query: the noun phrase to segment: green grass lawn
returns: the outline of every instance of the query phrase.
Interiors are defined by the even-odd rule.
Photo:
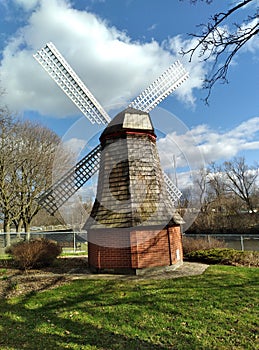
[[[157,280],[79,280],[55,289],[31,295],[0,301],[0,350],[41,349],[52,350],[67,349],[129,350],[202,349],[206,350],[215,349],[258,349],[259,315],[259,270],[255,268],[212,266],[202,275],[175,279]]]

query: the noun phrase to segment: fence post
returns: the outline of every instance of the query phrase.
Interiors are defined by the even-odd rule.
[[[244,240],[242,235],[240,236],[241,250],[244,251]]]
[[[76,251],[76,234],[74,230],[73,232],[73,246],[74,254]]]

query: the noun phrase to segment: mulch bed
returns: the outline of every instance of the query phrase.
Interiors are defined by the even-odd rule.
[[[16,296],[23,295],[31,293],[38,292],[57,287],[72,280],[75,274],[89,274],[87,259],[86,257],[59,257],[53,265],[45,268],[37,269],[32,269],[27,271],[23,271],[16,268],[12,260],[0,260],[0,297],[5,298],[10,298]]]

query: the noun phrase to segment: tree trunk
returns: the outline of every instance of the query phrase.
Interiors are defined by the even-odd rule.
[[[10,233],[10,223],[9,222],[4,220],[3,228],[5,233]]]
[[[25,221],[23,222],[25,233],[26,231],[26,240],[30,240],[30,222]]]
[[[10,223],[6,221],[4,221],[3,227],[5,235],[5,245],[6,247],[11,245],[11,240],[10,227]]]
[[[17,238],[21,238],[21,235],[23,223],[22,219],[19,219],[19,220],[16,227],[17,237]]]
[[[5,243],[5,247],[7,247],[11,245],[11,236],[10,232],[6,232],[5,235],[5,241],[4,245]]]
[[[21,218],[18,223],[18,232],[21,232],[22,230],[23,222]]]
[[[17,219],[13,220],[13,224],[15,225],[16,233],[19,234],[17,233],[21,232],[22,223],[22,219],[16,220]]]

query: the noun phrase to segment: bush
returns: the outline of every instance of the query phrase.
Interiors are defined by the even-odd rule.
[[[223,248],[225,247],[225,243],[224,241],[213,238],[208,239],[202,238],[192,238],[185,236],[183,238],[183,250],[184,256],[189,253],[195,251],[202,250],[206,250],[214,248]]]
[[[34,268],[45,267],[51,265],[58,255],[60,255],[63,249],[54,241],[46,239],[34,239],[29,241],[24,242],[19,242],[12,245],[6,249],[6,253],[11,255],[13,259],[17,265],[20,269],[26,270]]]
[[[205,263],[210,264],[220,264],[238,266],[259,267],[259,252],[253,251],[241,251],[233,249],[224,248],[224,249],[217,248],[215,249],[201,250],[189,252],[189,253],[185,255],[185,259],[189,261],[193,261]]]

